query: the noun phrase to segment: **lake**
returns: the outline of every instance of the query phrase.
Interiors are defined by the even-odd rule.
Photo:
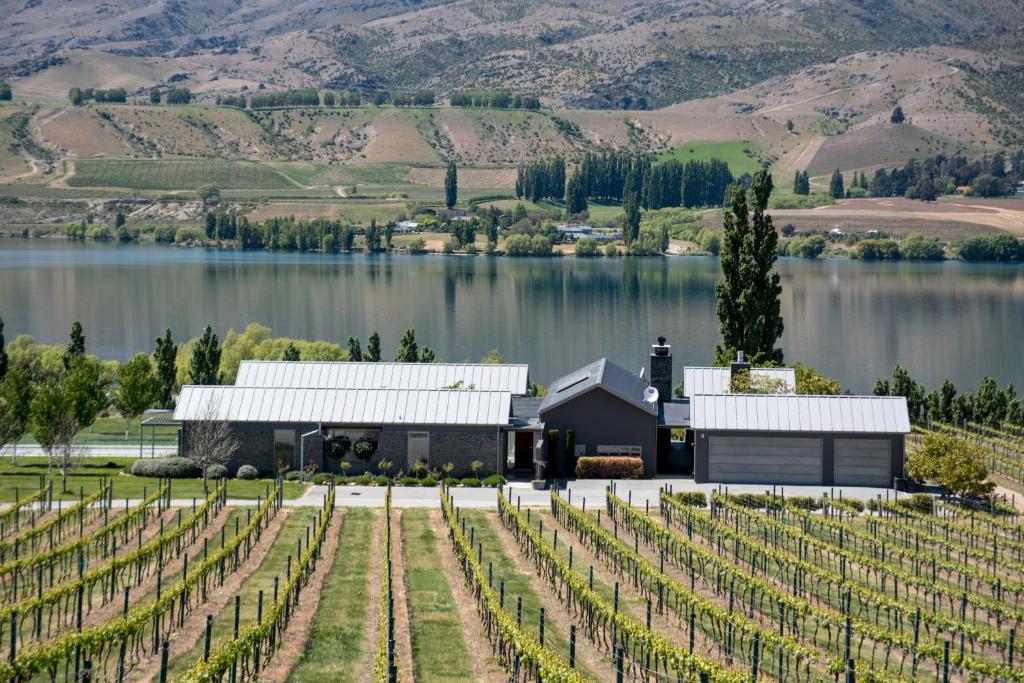
[[[651,342],[662,333],[673,347],[678,380],[683,364],[709,364],[718,335],[713,285],[719,274],[719,260],[709,257],[582,259],[530,259],[357,254],[330,256],[189,249],[150,245],[111,245],[40,239],[1,239],[0,244],[0,309],[8,342],[23,332],[44,343],[64,343],[72,320],[83,322],[89,353],[122,360],[139,351],[151,352],[154,338],[169,326],[178,342],[197,335],[208,321],[220,335],[255,321],[271,327],[275,335],[344,342],[350,334],[365,339],[372,330],[379,330],[386,355],[392,355],[404,328],[415,328],[419,343],[429,345],[446,361],[475,361],[497,347],[508,362],[529,362],[533,379],[543,384],[603,355],[636,370],[645,363]],[[784,348],[787,361],[812,364],[855,392],[869,392],[875,377],[888,375],[898,361],[931,388],[948,376],[961,388],[974,389],[985,374],[1024,387],[1024,267],[998,264],[934,263],[877,263],[783,259],[777,264],[783,283]]]

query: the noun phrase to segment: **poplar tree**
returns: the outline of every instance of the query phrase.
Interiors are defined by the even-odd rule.
[[[722,341],[716,348],[716,363],[724,366],[733,360],[737,351],[743,350],[752,364],[783,363],[783,350],[775,346],[784,329],[780,308],[781,285],[779,275],[772,270],[778,255],[778,237],[770,216],[766,210],[773,186],[771,176],[765,169],[754,175],[749,206],[747,192],[741,185],[733,191],[731,209],[726,211],[720,253],[723,278],[716,283],[716,310],[720,323]]]
[[[838,199],[843,198],[845,193],[843,177],[841,171],[837,168],[834,172],[831,179],[829,188],[830,196],[834,199]]]
[[[381,362],[381,346],[380,337],[377,331],[373,331],[369,337],[367,343],[367,351],[364,360],[370,362]]]
[[[209,324],[194,347],[190,361],[189,375],[191,383],[201,385],[213,385],[220,384],[221,379],[220,366],[221,350],[218,338]]]
[[[85,339],[82,326],[79,321],[75,321],[72,325],[69,336],[69,341],[63,354],[62,359],[65,370],[68,370],[74,360],[85,355]]]
[[[156,366],[156,374],[160,382],[161,386],[157,401],[159,407],[170,410],[174,408],[173,394],[176,382],[176,369],[177,347],[173,342],[170,329],[166,329],[165,336],[156,338],[153,356]]]
[[[349,357],[348,360],[352,362],[358,362],[363,360],[360,343],[359,339],[351,336],[347,338],[348,353]],[[368,345],[368,351],[369,349],[369,343]]]
[[[415,332],[411,329],[407,329],[400,340],[399,347],[396,353],[395,360],[397,362],[415,363],[419,361],[419,352],[417,343],[415,339]]]
[[[632,192],[627,194],[623,203],[623,208],[625,213],[624,224],[624,238],[627,245],[632,243],[636,239],[639,234],[640,216],[640,210],[635,193]]]
[[[455,205],[457,201],[457,168],[454,159],[448,162],[445,180],[445,187],[446,207],[451,210]]]
[[[566,186],[565,194],[566,212],[571,215],[575,214],[579,214],[587,210],[586,188],[585,188],[579,171],[574,171],[570,177]]]

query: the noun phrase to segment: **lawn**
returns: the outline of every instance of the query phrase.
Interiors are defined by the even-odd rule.
[[[659,156],[659,160],[676,159],[684,163],[691,160],[707,161],[713,158],[721,159],[727,163],[734,175],[740,175],[744,173],[754,173],[762,167],[758,157],[761,148],[756,142],[739,140],[721,141],[693,140],[665,152]]]
[[[55,467],[47,478],[47,458],[39,456],[18,457],[14,465],[7,457],[0,460],[0,503],[14,502],[17,497],[24,498],[39,488],[41,480],[53,479],[54,485],[54,500],[72,500],[78,498],[82,491],[87,496],[99,489],[102,479],[106,477],[113,479],[113,496],[115,500],[132,499],[142,499],[144,492],[152,493],[159,485],[159,479],[138,477],[123,473],[136,458],[116,457],[83,457],[79,466],[72,469],[67,478],[67,491],[62,493],[60,472]],[[266,496],[266,491],[271,482],[267,480],[246,481],[230,480],[228,486],[228,498],[253,499]],[[205,497],[203,480],[198,479],[177,479],[172,481],[171,498],[185,499]],[[295,482],[284,482],[284,497],[290,499],[299,497],[304,489],[303,485]]]
[[[136,420],[131,423],[128,433],[128,439],[125,438],[125,423],[121,418],[113,417],[98,418],[92,425],[75,436],[74,443],[78,445],[95,445],[138,446],[140,439],[140,421]],[[177,441],[177,434],[178,428],[174,426],[162,426],[158,427],[148,427],[142,430],[143,443],[147,447],[154,443],[158,445],[175,445]],[[30,433],[26,433],[21,439],[20,444],[34,444],[35,442]]]

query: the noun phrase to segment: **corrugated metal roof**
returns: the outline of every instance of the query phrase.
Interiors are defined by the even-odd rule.
[[[548,394],[544,398],[540,408],[541,414],[550,409],[589,391],[596,387],[600,387],[650,414],[657,414],[657,405],[643,401],[643,393],[648,384],[642,377],[605,358],[603,358],[553,382]]]
[[[693,429],[708,430],[747,431],[905,433],[911,432],[906,400],[902,397],[776,395],[725,395],[696,395],[691,397],[691,425]]]
[[[241,362],[234,386],[265,387],[293,387],[335,389],[443,389],[460,384],[458,388],[485,391],[505,391],[520,395],[527,393],[528,365],[443,364],[436,363],[259,361],[247,360]]]
[[[699,394],[729,394],[731,379],[730,367],[684,367],[683,387],[685,396],[691,396]],[[759,378],[781,380],[790,391],[795,391],[796,382],[795,377],[795,371],[791,368],[751,368],[751,375],[752,380]]]
[[[343,389],[217,386],[186,386],[181,389],[173,419],[182,421],[214,419],[232,422],[311,423],[366,425],[392,425],[396,424],[498,426],[509,424],[512,393],[497,391],[373,389]]]

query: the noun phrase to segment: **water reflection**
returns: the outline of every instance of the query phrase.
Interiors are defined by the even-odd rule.
[[[78,244],[39,240],[0,241],[0,311],[7,324],[8,339],[24,331],[47,343],[63,341],[72,320],[82,320],[91,352],[120,358],[151,349],[153,338],[169,324],[177,340],[196,335],[208,321],[221,332],[255,321],[272,327],[277,334],[337,341],[379,329],[387,353],[393,350],[404,328],[411,327],[447,361],[476,360],[495,347],[509,360],[530,361],[535,379],[543,382],[604,354],[634,369],[645,363],[650,341],[662,333],[670,338],[678,363],[709,363],[718,334],[713,286],[720,270],[716,259],[516,259],[381,255],[326,256],[176,249],[167,247]],[[871,264],[841,261],[815,262],[781,260],[786,357],[819,366],[856,391],[868,391],[875,376],[888,373],[898,360],[931,385],[948,375],[959,384],[973,385],[986,373],[1022,386],[1024,375],[1019,359],[1024,322],[1024,270],[1011,266],[966,264]]]

